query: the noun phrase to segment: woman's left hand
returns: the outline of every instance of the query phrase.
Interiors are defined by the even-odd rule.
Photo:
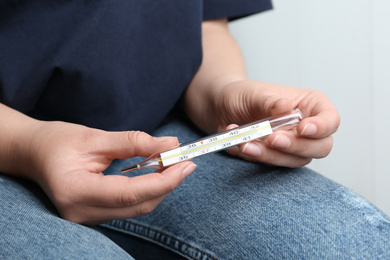
[[[215,97],[214,105],[216,128],[220,131],[271,116],[277,116],[288,113],[298,107],[305,117],[296,128],[286,131],[278,130],[264,139],[257,140],[228,149],[229,153],[243,158],[250,161],[260,162],[276,166],[299,167],[307,164],[314,158],[322,158],[327,156],[331,151],[333,144],[332,134],[339,128],[340,118],[336,109],[325,95],[319,91],[296,89],[263,82],[244,80],[228,84]]]

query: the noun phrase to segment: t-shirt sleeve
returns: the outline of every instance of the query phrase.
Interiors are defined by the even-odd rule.
[[[203,0],[203,20],[209,20],[223,18],[228,18],[230,21],[257,13],[272,9],[272,4],[271,0]]]

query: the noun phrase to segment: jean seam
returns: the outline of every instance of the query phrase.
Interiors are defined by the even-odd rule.
[[[125,231],[136,235],[139,237],[147,238],[153,241],[153,243],[159,244],[169,249],[170,250],[175,251],[182,255],[186,256],[192,259],[204,259],[203,256],[205,256],[212,260],[217,260],[216,258],[194,246],[191,245],[171,235],[167,234],[163,232],[147,226],[129,221],[123,220],[117,221],[119,220],[115,220],[110,222],[102,225],[108,227],[114,228],[116,230],[121,232]],[[191,256],[188,252],[184,252],[183,250],[174,247],[175,242],[177,242],[195,251],[196,251],[202,255],[201,257],[197,257]],[[145,232],[141,232],[137,231],[136,227],[140,227],[146,230],[154,232],[154,235],[145,234]],[[164,243],[163,238],[166,237],[174,241],[174,243]],[[128,225],[133,225],[134,227],[128,227]],[[156,237],[161,237],[160,239]]]

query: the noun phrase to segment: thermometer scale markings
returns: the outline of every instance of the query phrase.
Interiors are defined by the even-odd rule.
[[[261,138],[273,133],[277,129],[288,126],[288,128],[282,128],[288,130],[296,126],[303,118],[303,116],[299,109],[294,109],[291,114],[257,121],[213,135],[180,145],[172,150],[161,153],[156,153],[143,161],[120,170],[121,173],[131,172],[137,170],[151,168],[163,170],[166,167],[184,160],[188,160],[201,155],[220,151],[229,147],[250,141],[251,140]]]
[[[164,167],[168,166],[175,163],[193,158],[210,152],[227,148],[247,141],[265,136],[270,134],[273,132],[269,121],[261,122],[260,123],[239,129],[233,129],[229,132],[193,143],[187,145],[183,147],[179,147],[175,149],[161,154],[161,160]],[[241,141],[231,142],[229,141],[238,140],[242,137]],[[203,143],[208,142],[207,145]],[[197,155],[196,152],[200,152]]]

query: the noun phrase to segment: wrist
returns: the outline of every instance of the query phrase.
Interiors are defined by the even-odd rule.
[[[34,157],[36,157],[38,151],[34,147],[33,143],[37,141],[35,133],[38,131],[39,127],[43,122],[31,118],[27,117],[21,122],[19,126],[15,131],[13,137],[10,142],[9,147],[10,147],[9,151],[8,168],[7,173],[21,177],[32,179],[35,179],[36,169],[34,161]]]

